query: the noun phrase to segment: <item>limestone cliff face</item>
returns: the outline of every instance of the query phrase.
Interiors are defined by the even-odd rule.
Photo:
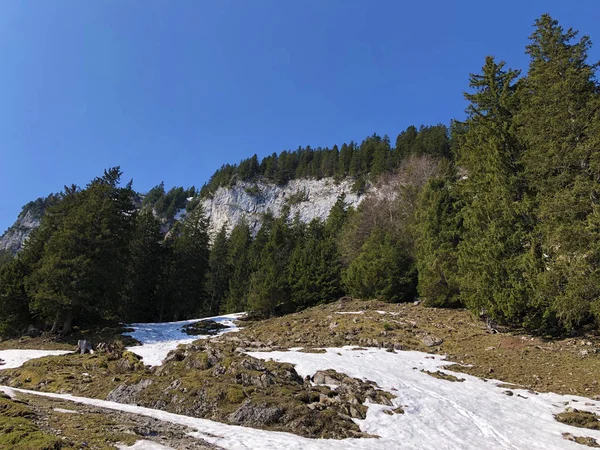
[[[210,220],[210,231],[213,236],[226,223],[229,231],[245,217],[254,235],[260,228],[263,215],[269,211],[277,218],[286,206],[290,206],[290,217],[299,216],[300,220],[307,223],[315,218],[326,219],[331,209],[340,195],[345,194],[345,202],[350,206],[356,207],[363,200],[364,196],[352,192],[353,180],[349,179],[336,183],[331,177],[318,180],[308,179],[293,180],[282,186],[264,182],[239,182],[229,188],[221,187],[208,198],[202,199],[202,204]],[[15,222],[0,238],[0,249],[9,251],[14,254],[20,250],[31,231],[39,226],[46,206],[46,199],[39,199],[25,206]],[[166,234],[175,222],[185,217],[185,208],[176,214],[175,218],[164,223],[162,230]],[[137,202],[141,207],[141,199]]]
[[[0,237],[0,250],[5,250],[14,254],[18,252],[22,247],[27,238],[33,229],[37,228],[40,224],[41,220],[41,214],[29,208],[24,208],[13,225]]]
[[[345,193],[345,202],[350,206],[356,207],[363,199],[365,195],[359,195],[352,192],[353,180],[345,180],[336,184],[332,178],[324,178],[319,180],[307,179],[293,180],[282,186],[261,182],[239,182],[228,188],[221,187],[209,198],[204,199],[202,203],[205,210],[210,219],[211,234],[217,232],[223,225],[227,224],[229,230],[245,218],[254,234],[260,227],[263,214],[269,211],[277,218],[287,204],[290,208],[290,218],[298,215],[301,221],[308,222],[315,218],[326,219],[331,209],[340,195]]]

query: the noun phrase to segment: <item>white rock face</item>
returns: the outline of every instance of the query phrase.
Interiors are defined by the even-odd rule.
[[[229,188],[220,187],[211,198],[204,199],[202,203],[205,210],[210,219],[210,228],[211,234],[220,230],[222,226],[226,224],[229,231],[245,217],[248,222],[254,235],[260,228],[263,214],[269,211],[276,217],[280,215],[284,206],[290,205],[290,218],[299,215],[300,220],[307,223],[315,218],[326,219],[331,209],[341,194],[345,194],[345,202],[350,206],[357,207],[365,196],[353,193],[351,188],[354,181],[348,179],[336,184],[332,178],[324,178],[320,180],[308,179],[293,180],[282,186],[260,182],[255,183],[247,182],[239,182]]]
[[[277,218],[286,205],[290,205],[290,218],[298,215],[301,221],[307,223],[315,218],[326,219],[331,209],[341,194],[345,194],[345,201],[348,206],[357,207],[366,196],[352,193],[353,180],[349,178],[336,184],[332,178],[324,178],[319,180],[311,179],[301,179],[293,180],[282,186],[263,182],[239,182],[228,188],[220,187],[211,198],[203,199],[202,204],[206,213],[210,218],[210,233],[213,237],[226,223],[228,232],[244,218],[248,221],[251,231],[255,236],[261,226],[263,214],[269,211]],[[41,214],[35,214],[29,209],[23,210],[15,222],[0,238],[0,249],[9,251],[14,254],[20,250],[32,230],[40,226]],[[169,221],[162,224],[161,231],[167,234],[175,221]],[[176,212],[175,222],[185,217],[185,209]]]
[[[22,247],[25,241],[33,229],[39,227],[41,221],[40,217],[36,216],[29,210],[28,210],[21,213],[14,224],[0,237],[0,250],[7,250],[14,254],[18,252]]]

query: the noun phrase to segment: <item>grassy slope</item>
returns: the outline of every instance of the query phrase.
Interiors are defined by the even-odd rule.
[[[239,334],[225,335],[225,339],[241,339],[254,341],[268,347],[323,347],[348,345],[375,346],[395,346],[408,350],[418,350],[448,355],[450,361],[462,364],[452,365],[452,370],[520,385],[542,392],[554,392],[564,394],[575,394],[589,397],[600,395],[598,376],[600,372],[600,338],[591,335],[575,338],[552,340],[514,332],[489,333],[484,323],[474,317],[466,310],[435,309],[411,304],[388,304],[376,301],[342,300],[337,302],[312,308],[299,313],[249,324]],[[422,342],[425,335],[444,340],[440,346],[428,347]],[[363,311],[360,315],[337,313]],[[382,315],[376,311],[386,311]]]

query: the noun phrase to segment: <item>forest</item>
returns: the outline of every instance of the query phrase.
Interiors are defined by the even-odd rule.
[[[0,257],[0,336],[18,335],[31,324],[65,335],[75,326],[116,322],[168,321],[245,310],[264,316],[285,314],[347,296],[396,302],[420,300],[430,307],[463,308],[502,324],[548,334],[568,333],[600,325],[600,86],[595,78],[597,63],[589,61],[590,40],[545,14],[536,21],[526,49],[530,64],[525,74],[488,55],[479,73],[469,75],[465,96],[468,103],[465,120],[451,120],[450,125],[410,126],[400,133],[393,146],[387,136],[371,135],[361,142],[326,148],[300,148],[260,159],[255,155],[235,165],[224,165],[198,193],[202,198],[239,181],[263,180],[280,184],[299,178],[353,178],[355,191],[363,191],[369,182],[379,194],[368,194],[357,209],[348,208],[341,195],[326,221],[301,222],[288,212],[276,217],[267,214],[257,235],[253,237],[246,222],[222,229],[210,240],[208,220],[195,189],[175,188],[165,193],[164,185],[156,186],[141,201],[130,183],[122,183],[120,168],[111,168],[84,187],[68,186],[51,200],[41,224],[15,258]],[[161,224],[187,205],[187,216],[164,235]]]

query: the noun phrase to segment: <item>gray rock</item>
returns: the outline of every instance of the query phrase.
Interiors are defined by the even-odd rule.
[[[364,197],[352,192],[353,180],[349,179],[336,184],[332,178],[324,178],[319,180],[311,179],[304,179],[292,180],[283,186],[262,182],[239,182],[228,188],[222,187],[216,190],[212,197],[204,199],[202,204],[207,214],[210,218],[210,233],[215,234],[225,224],[231,229],[245,218],[248,222],[254,235],[260,228],[263,214],[270,210],[277,218],[287,204],[291,207],[290,216],[294,217],[297,213],[301,221],[307,223],[315,218],[326,219],[330,210],[336,202],[339,195],[346,194],[345,200],[348,205],[354,207],[358,206]],[[289,198],[302,194],[302,201],[296,202],[290,202]]]
[[[228,417],[232,423],[241,425],[264,426],[272,424],[278,421],[284,415],[284,410],[274,406],[269,406],[265,404],[253,404],[247,401]]]
[[[443,343],[443,339],[427,335],[428,336],[423,337],[422,340],[423,344],[428,347],[432,347],[441,345]]]
[[[144,379],[137,383],[128,385],[129,384],[124,384],[119,386],[112,391],[107,395],[106,400],[120,403],[135,404],[136,399],[136,395],[145,389],[152,384],[152,380]]]
[[[312,378],[312,381],[316,384],[335,385],[339,385],[340,381],[332,376],[332,375],[325,371],[317,371]]]

